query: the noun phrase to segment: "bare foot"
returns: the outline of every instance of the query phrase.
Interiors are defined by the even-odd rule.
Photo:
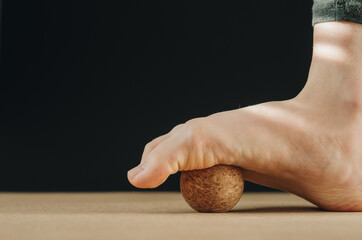
[[[362,211],[362,66],[362,25],[347,23],[330,22],[317,24],[315,28],[313,59],[307,84],[301,93],[293,99],[277,102],[270,102],[235,110],[218,113],[202,118],[197,118],[177,126],[171,131],[146,145],[140,165],[128,172],[129,181],[135,186],[141,188],[154,188],[163,183],[169,175],[183,170],[200,169],[220,164],[229,164],[244,168],[244,178],[248,181],[293,193],[310,201],[323,209],[339,211]]]

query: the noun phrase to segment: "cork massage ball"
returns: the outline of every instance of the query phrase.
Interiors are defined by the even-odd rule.
[[[180,187],[182,195],[187,203],[195,210],[199,212],[226,212],[233,208],[241,198],[244,188],[244,180],[243,180],[241,168],[227,165],[217,165],[209,168],[198,170],[185,171],[181,172]]]

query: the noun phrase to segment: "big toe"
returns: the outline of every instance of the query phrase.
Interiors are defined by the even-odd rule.
[[[129,171],[128,172],[127,176],[130,183],[134,186],[138,188],[153,188],[157,187],[163,183],[165,182],[168,177],[172,172],[167,164],[160,162],[156,163],[151,163],[141,164],[134,168]]]

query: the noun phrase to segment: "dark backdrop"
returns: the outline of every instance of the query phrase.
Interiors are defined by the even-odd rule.
[[[170,131],[173,126],[193,118],[271,100],[280,100],[294,97],[303,87],[307,77],[312,51],[311,1],[286,0],[230,1],[141,1],[131,0],[95,1],[3,0],[2,27],[2,54],[0,98],[0,190],[9,191],[136,190],[127,181],[126,172],[139,162],[145,144],[155,138]],[[157,189],[162,190],[178,190],[178,173]],[[266,190],[256,185],[247,184],[247,190]]]

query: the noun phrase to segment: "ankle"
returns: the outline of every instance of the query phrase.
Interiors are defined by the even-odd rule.
[[[362,38],[362,24],[334,22],[328,22],[326,23],[320,23],[315,25],[314,34],[314,45],[312,62],[307,83],[304,89],[296,98],[301,98],[308,99],[316,104],[321,103],[318,107],[330,105],[335,107],[339,107],[349,112],[354,113],[362,114],[362,50],[361,46]]]

